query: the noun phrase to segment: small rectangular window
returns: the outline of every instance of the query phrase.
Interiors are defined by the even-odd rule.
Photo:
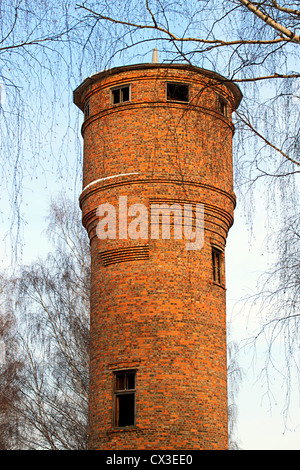
[[[116,87],[111,89],[110,92],[110,99],[112,105],[127,102],[131,100],[130,91],[130,85],[123,85],[125,86]]]
[[[222,252],[216,248],[212,247],[212,259],[213,277],[213,281],[219,284],[222,284]]]
[[[84,119],[87,119],[89,117],[90,113],[90,105],[89,101],[85,104],[84,109]]]
[[[115,372],[114,377],[114,427],[126,427],[135,425],[136,382],[136,371],[122,371],[118,372]]]
[[[228,103],[226,99],[223,96],[219,95],[218,96],[218,110],[223,116],[228,117]]]
[[[189,86],[185,84],[177,83],[167,83],[167,100],[174,101],[188,102],[189,100]]]

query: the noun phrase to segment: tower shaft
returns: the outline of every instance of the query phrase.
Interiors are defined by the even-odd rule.
[[[90,449],[226,449],[228,444],[227,413],[226,314],[225,249],[227,234],[233,222],[235,199],[233,190],[232,147],[233,128],[231,114],[240,102],[241,94],[236,85],[213,72],[184,65],[165,65],[154,63],[121,67],[99,73],[85,80],[74,92],[74,101],[85,115],[82,131],[84,146],[83,190],[80,199],[84,224],[90,237],[92,266],[90,350]]]

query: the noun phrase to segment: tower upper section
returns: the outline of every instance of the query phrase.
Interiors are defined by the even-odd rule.
[[[98,179],[131,173],[144,177],[158,177],[168,175],[170,179],[190,179],[216,186],[222,185],[226,191],[232,192],[232,166],[227,156],[231,157],[231,144],[233,128],[230,115],[238,106],[242,96],[238,86],[214,72],[182,64],[162,64],[152,63],[119,67],[98,73],[86,79],[74,92],[74,102],[84,113],[84,122],[82,127],[85,161],[84,165],[83,188],[95,183]]]

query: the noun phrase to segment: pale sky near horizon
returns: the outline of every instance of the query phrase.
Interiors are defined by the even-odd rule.
[[[283,414],[285,407],[285,391],[283,378],[272,370],[270,378],[271,383],[270,396],[268,396],[265,381],[258,378],[264,364],[267,345],[261,342],[258,346],[255,355],[253,349],[249,348],[240,351],[239,364],[244,374],[240,390],[237,397],[238,412],[237,439],[242,450],[300,450],[300,409],[299,384],[295,375],[292,384],[290,405],[287,422],[286,423]],[[232,340],[244,342],[245,338],[250,337],[259,330],[260,322],[259,311],[251,310],[249,305],[243,309],[241,299],[250,293],[257,292],[256,284],[260,274],[262,274],[272,259],[272,255],[267,253],[266,246],[266,228],[264,223],[265,215],[263,210],[257,216],[253,240],[240,212],[237,208],[235,214],[235,222],[229,233],[226,250],[227,296],[227,317],[230,324]],[[274,347],[275,361],[278,354],[278,363],[284,354],[282,341],[278,340]]]

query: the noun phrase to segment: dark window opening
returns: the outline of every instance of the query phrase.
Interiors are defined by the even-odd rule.
[[[222,284],[222,252],[215,248],[212,248],[212,259],[213,277],[213,281],[217,283]]]
[[[84,109],[84,119],[87,119],[89,117],[90,113],[90,105],[89,101],[85,104]]]
[[[121,94],[122,102],[130,101],[129,100],[129,86],[126,87],[121,89]]]
[[[120,427],[135,426],[135,412],[136,390],[136,371],[127,371],[125,372],[119,372],[115,373],[114,382],[114,426],[116,427]]]
[[[189,100],[189,89],[188,85],[184,84],[174,83],[167,83],[167,100],[176,101],[188,102]]]
[[[130,101],[130,86],[128,85],[120,87],[112,89],[111,90],[111,103],[113,104],[117,104]]]
[[[135,403],[135,398],[133,394],[119,395],[116,398],[116,409],[117,415],[116,426],[119,427],[133,426],[135,423],[134,415]]]
[[[218,98],[218,105],[219,111],[223,116],[228,117],[228,101],[227,103],[226,99],[219,95]]]
[[[112,90],[112,104],[116,104],[120,102],[120,89],[115,89],[117,90]]]

